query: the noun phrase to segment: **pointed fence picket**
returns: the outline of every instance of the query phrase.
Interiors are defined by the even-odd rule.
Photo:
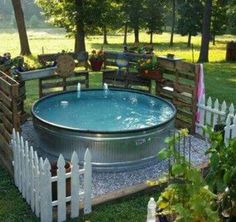
[[[226,121],[226,125],[224,129],[225,130],[224,139],[225,144],[228,144],[230,139],[235,138],[236,138],[236,115],[234,116],[232,116],[232,112],[231,114],[229,114]]]
[[[70,202],[70,217],[75,218],[79,216],[80,200],[83,200],[84,209],[84,213],[87,214],[91,212],[92,175],[91,158],[90,152],[87,148],[84,158],[84,168],[79,169],[79,159],[77,153],[73,152],[71,159],[71,172],[66,172],[64,167],[65,165],[65,161],[64,156],[60,155],[57,162],[57,176],[51,176],[51,166],[49,161],[47,158],[44,160],[38,157],[37,151],[34,151],[33,146],[29,147],[28,142],[24,140],[22,136],[14,130],[13,131],[11,143],[13,150],[13,155],[14,177],[15,184],[18,188],[36,216],[41,218],[41,222],[48,222],[53,220],[53,208],[57,206],[57,222],[66,221],[67,209],[67,202]],[[52,183],[57,181],[57,200],[52,200]],[[71,182],[70,189],[71,187],[70,196],[67,196],[66,191],[66,181],[69,178]],[[83,180],[80,182],[80,175],[83,175]],[[80,187],[83,181],[83,191]]]
[[[199,115],[196,121],[196,127],[195,132],[200,135],[205,137],[209,136],[202,130],[208,126],[214,128],[215,125],[218,124],[222,123],[226,125],[225,130],[225,142],[232,138],[236,138],[235,131],[235,122],[232,120],[236,114],[235,106],[231,103],[229,107],[224,100],[222,104],[219,103],[218,99],[217,99],[213,102],[211,97],[209,97],[206,102],[204,96],[202,99],[197,106],[198,106],[198,115]]]

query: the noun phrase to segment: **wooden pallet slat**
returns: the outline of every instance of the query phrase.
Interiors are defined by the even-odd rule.
[[[0,90],[0,101],[1,101],[9,108],[10,108],[12,103],[12,99],[5,94],[5,93]]]

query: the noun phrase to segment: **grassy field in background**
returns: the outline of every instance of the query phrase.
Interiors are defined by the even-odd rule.
[[[230,35],[216,36],[216,44],[214,47],[211,43],[209,54],[210,63],[204,65],[206,90],[206,95],[214,98],[218,98],[221,102],[225,99],[228,103],[232,102],[236,104],[236,79],[236,63],[225,63],[226,43],[236,39],[236,36]],[[74,39],[69,39],[65,37],[65,33],[60,29],[49,29],[47,30],[29,30],[28,33],[29,41],[34,60],[41,52],[48,53],[55,53],[64,50],[69,51],[73,51],[74,43]],[[192,37],[192,42],[194,46],[194,56],[192,56],[192,50],[186,47],[187,38],[179,35],[174,35],[174,47],[169,48],[170,33],[162,33],[164,34],[154,35],[154,47],[156,55],[164,55],[168,53],[173,53],[177,56],[191,62],[196,62],[198,58],[201,39],[201,36]],[[123,51],[123,37],[120,33],[119,35],[108,36],[109,45],[103,46],[102,40],[103,40],[102,36],[91,36],[86,39],[86,43],[87,51],[89,52],[93,49],[100,49],[102,45],[105,50],[112,50]],[[20,52],[18,34],[14,31],[8,31],[0,30],[0,38],[1,40],[0,55],[6,52],[10,52],[13,56],[17,56]],[[143,32],[140,35],[140,45],[147,45],[149,41],[149,37],[150,36]],[[93,74],[90,77],[91,85],[98,85],[97,80],[101,78]],[[128,44],[133,45],[134,37],[133,39],[133,34],[128,34]],[[29,95],[34,94],[35,87],[31,87],[29,83],[28,85],[34,92],[28,91]],[[28,97],[27,105],[30,105],[34,98]],[[35,96],[38,92],[35,91]]]
[[[74,47],[74,39],[70,39],[65,37],[65,33],[60,29],[49,29],[47,30],[28,30],[28,36],[30,45],[32,53],[35,55],[41,54],[43,49],[44,53],[54,53],[59,52],[62,50],[73,51]],[[187,47],[187,36],[181,36],[176,34],[174,37],[174,47],[169,49],[169,45],[170,33],[164,33],[162,34],[154,35],[154,45],[155,51],[157,55],[162,55],[168,53],[173,53],[177,56],[181,57],[189,61],[192,61],[192,50]],[[10,31],[6,32],[0,30],[0,35],[2,43],[0,49],[0,55],[7,51],[11,52],[13,56],[18,55],[20,50],[19,44],[18,33],[14,31]],[[225,60],[225,55],[226,43],[232,40],[236,40],[236,36],[230,35],[225,35],[216,37],[216,46],[210,45],[210,62],[220,62]],[[108,40],[109,44],[104,46],[104,50],[112,50],[123,51],[123,37],[121,33],[116,35],[108,36]],[[86,40],[86,49],[89,53],[93,49],[100,49],[102,45],[103,40],[102,36],[89,36]],[[196,62],[198,58],[201,39],[200,36],[192,37],[192,42],[194,46],[194,61]],[[145,45],[149,43],[149,35],[143,32],[140,35],[140,39],[141,45]],[[133,34],[129,34],[127,40],[129,45],[133,45],[134,39]]]
[[[204,64],[206,91],[207,95],[218,99],[222,102],[224,99],[228,103],[232,102],[236,105],[236,63],[225,63],[226,43],[232,40],[235,40],[235,36],[227,35],[216,37],[216,46],[210,45],[210,63]],[[111,222],[109,221],[124,222],[126,221],[133,222],[145,221],[146,217],[146,209],[148,200],[150,196],[158,197],[158,192],[153,193],[146,193],[124,198],[109,203],[94,207],[92,214],[86,217],[82,217],[71,221]],[[29,208],[13,184],[11,179],[0,166],[0,221],[8,222],[29,221],[39,221],[31,212]],[[66,38],[64,31],[57,29],[51,29],[49,30],[29,30],[28,34],[31,50],[34,56],[28,59],[33,61],[36,57],[44,51],[44,53],[55,53],[64,50],[73,52],[74,40]],[[164,55],[168,53],[173,53],[177,56],[191,62],[196,62],[199,56],[200,40],[200,36],[193,37],[192,41],[194,45],[194,56],[192,56],[192,50],[186,47],[187,37],[175,35],[174,39],[175,43],[173,48],[169,48],[169,33],[164,33],[161,35],[155,35],[154,40],[155,53],[158,55]],[[0,56],[5,52],[10,52],[13,57],[19,55],[19,43],[18,34],[14,31],[0,30]],[[29,110],[33,102],[38,99],[38,81],[34,80],[26,83],[27,91],[26,110]],[[104,46],[104,50],[112,50],[123,51],[123,39],[122,35],[114,35],[108,37],[109,45]],[[88,53],[93,49],[100,49],[102,46],[102,36],[93,36],[86,39],[87,47]],[[90,73],[90,87],[101,87],[101,73]],[[142,32],[140,36],[141,45],[146,45],[149,41],[149,36]],[[128,35],[128,45],[132,45],[133,39],[133,35]]]

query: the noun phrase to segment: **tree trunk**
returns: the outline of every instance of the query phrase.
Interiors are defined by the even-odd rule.
[[[104,25],[103,30],[103,44],[108,44],[107,35],[107,30],[106,25]]]
[[[190,48],[191,44],[191,38],[192,36],[189,32],[188,39],[187,47]]]
[[[176,16],[176,0],[172,0],[172,23],[171,32],[170,43],[170,47],[174,46],[173,45],[174,34],[175,28],[175,22],[176,18],[175,20]]]
[[[209,51],[210,33],[211,14],[212,8],[212,0],[206,0],[204,11],[203,22],[202,34],[201,45],[200,53],[199,57],[198,62],[208,62],[209,60],[208,55]]]
[[[215,40],[215,36],[216,35],[212,34],[212,42],[214,46],[216,42]]]
[[[153,32],[150,32],[150,44],[154,43],[153,42]]]
[[[85,42],[85,33],[84,29],[83,12],[83,0],[76,0],[77,19],[76,29],[75,40],[75,46],[74,51],[77,52],[86,51]]]
[[[126,45],[127,43],[127,36],[128,28],[128,24],[126,21],[125,25],[124,34],[124,40],[123,44]]]
[[[137,27],[135,28],[134,29],[134,33],[135,41],[133,42],[138,43],[139,43],[139,28]]]
[[[12,0],[12,3],[14,11],[17,26],[20,42],[21,51],[20,54],[23,55],[31,55],[31,53],[28,40],[25,23],[24,18],[23,10],[22,9],[21,0]]]

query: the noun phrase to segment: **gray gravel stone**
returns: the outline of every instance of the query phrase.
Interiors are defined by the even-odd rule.
[[[120,189],[125,188],[142,183],[146,181],[151,179],[155,179],[167,172],[168,166],[168,161],[158,161],[150,166],[130,171],[118,172],[98,172],[94,171],[92,180],[93,184],[92,191],[93,196],[96,196],[111,192]],[[194,165],[199,165],[204,162],[208,161],[208,157],[204,154],[209,146],[207,142],[203,140],[193,136],[189,136],[191,139],[191,163]],[[32,121],[28,121],[22,125],[22,135],[26,141],[28,139],[29,144],[33,146],[35,150],[37,150],[39,156],[46,157],[46,156],[40,149],[40,144],[38,140],[33,126]],[[188,158],[188,143],[185,149],[185,154]],[[183,150],[183,140],[180,143],[181,150]],[[47,155],[50,160],[56,160],[51,157]]]

